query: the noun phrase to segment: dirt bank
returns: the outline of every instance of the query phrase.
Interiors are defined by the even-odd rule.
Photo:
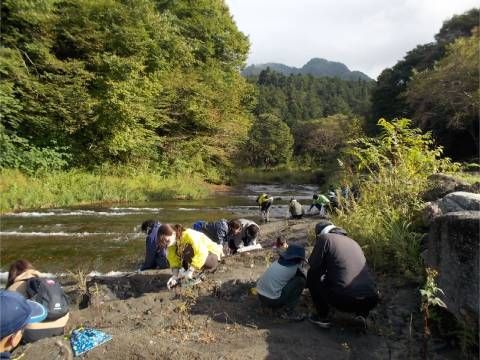
[[[86,290],[75,286],[66,286],[76,303],[69,325],[69,330],[82,325],[101,329],[113,336],[113,340],[84,355],[88,359],[325,359],[416,359],[420,357],[422,327],[418,301],[418,284],[401,278],[387,277],[377,273],[377,279],[384,299],[373,314],[376,320],[366,329],[347,314],[335,313],[335,326],[328,330],[319,329],[307,321],[294,323],[283,320],[274,314],[262,310],[256,297],[249,292],[255,281],[277,255],[271,247],[277,236],[281,236],[291,243],[300,243],[310,246],[307,239],[311,234],[316,219],[294,221],[279,221],[262,226],[262,240],[263,250],[236,255],[225,259],[217,272],[195,287],[167,291],[165,286],[170,271],[148,271],[140,274],[132,273],[118,278],[96,278],[88,281],[88,297],[80,296]],[[23,360],[61,359],[59,342],[68,344],[66,339],[52,338],[19,348],[14,355],[24,354]],[[456,358],[455,352],[444,343],[432,341],[432,359],[449,359]],[[305,290],[299,308],[306,313],[312,309],[309,293]]]

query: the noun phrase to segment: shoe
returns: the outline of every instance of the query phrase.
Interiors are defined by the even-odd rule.
[[[355,320],[361,323],[362,323],[364,329],[367,330],[368,326],[367,323],[367,319],[366,317],[361,315],[357,315],[356,317],[355,315]]]
[[[285,320],[294,321],[299,322],[304,320],[306,316],[303,314],[291,311],[290,312],[286,311],[281,313],[280,317]]]
[[[317,315],[313,314],[311,316],[310,314],[309,321],[311,322],[322,328],[330,328],[331,326],[331,322],[326,318],[321,318]]]

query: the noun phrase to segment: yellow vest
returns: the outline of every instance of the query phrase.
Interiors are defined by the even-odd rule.
[[[177,240],[176,244],[167,248],[167,258],[171,268],[180,268],[182,265],[181,253],[182,254],[187,245],[191,245],[194,253],[191,264],[195,269],[200,270],[204,265],[208,255],[210,253],[216,254],[219,260],[220,260],[223,251],[222,246],[214,242],[203,233],[190,229],[186,229],[182,234],[181,238]]]

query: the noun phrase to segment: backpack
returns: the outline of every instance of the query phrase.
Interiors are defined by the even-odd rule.
[[[28,298],[43,305],[47,309],[48,313],[45,321],[51,321],[56,320],[66,315],[69,311],[69,301],[64,291],[58,282],[52,279],[46,278],[40,278],[34,277],[26,281],[26,292]]]

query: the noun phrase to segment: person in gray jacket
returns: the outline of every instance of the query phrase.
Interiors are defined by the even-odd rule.
[[[258,239],[260,227],[254,222],[250,220],[246,219],[239,219],[235,220],[231,220],[229,224],[228,245],[230,250],[234,255],[238,249],[244,246],[256,245]]]
[[[296,199],[292,197],[290,201],[289,207],[289,211],[293,219],[301,219],[303,216],[305,212],[303,207]]]
[[[301,270],[301,266],[305,258],[305,251],[304,247],[297,245],[290,245],[287,250],[281,253],[279,259],[273,263],[257,281],[256,289],[259,299],[263,306],[274,308],[283,308],[284,310],[281,316],[285,319],[299,321],[304,319],[303,315],[295,313],[295,307],[299,300],[306,283],[306,278]]]

